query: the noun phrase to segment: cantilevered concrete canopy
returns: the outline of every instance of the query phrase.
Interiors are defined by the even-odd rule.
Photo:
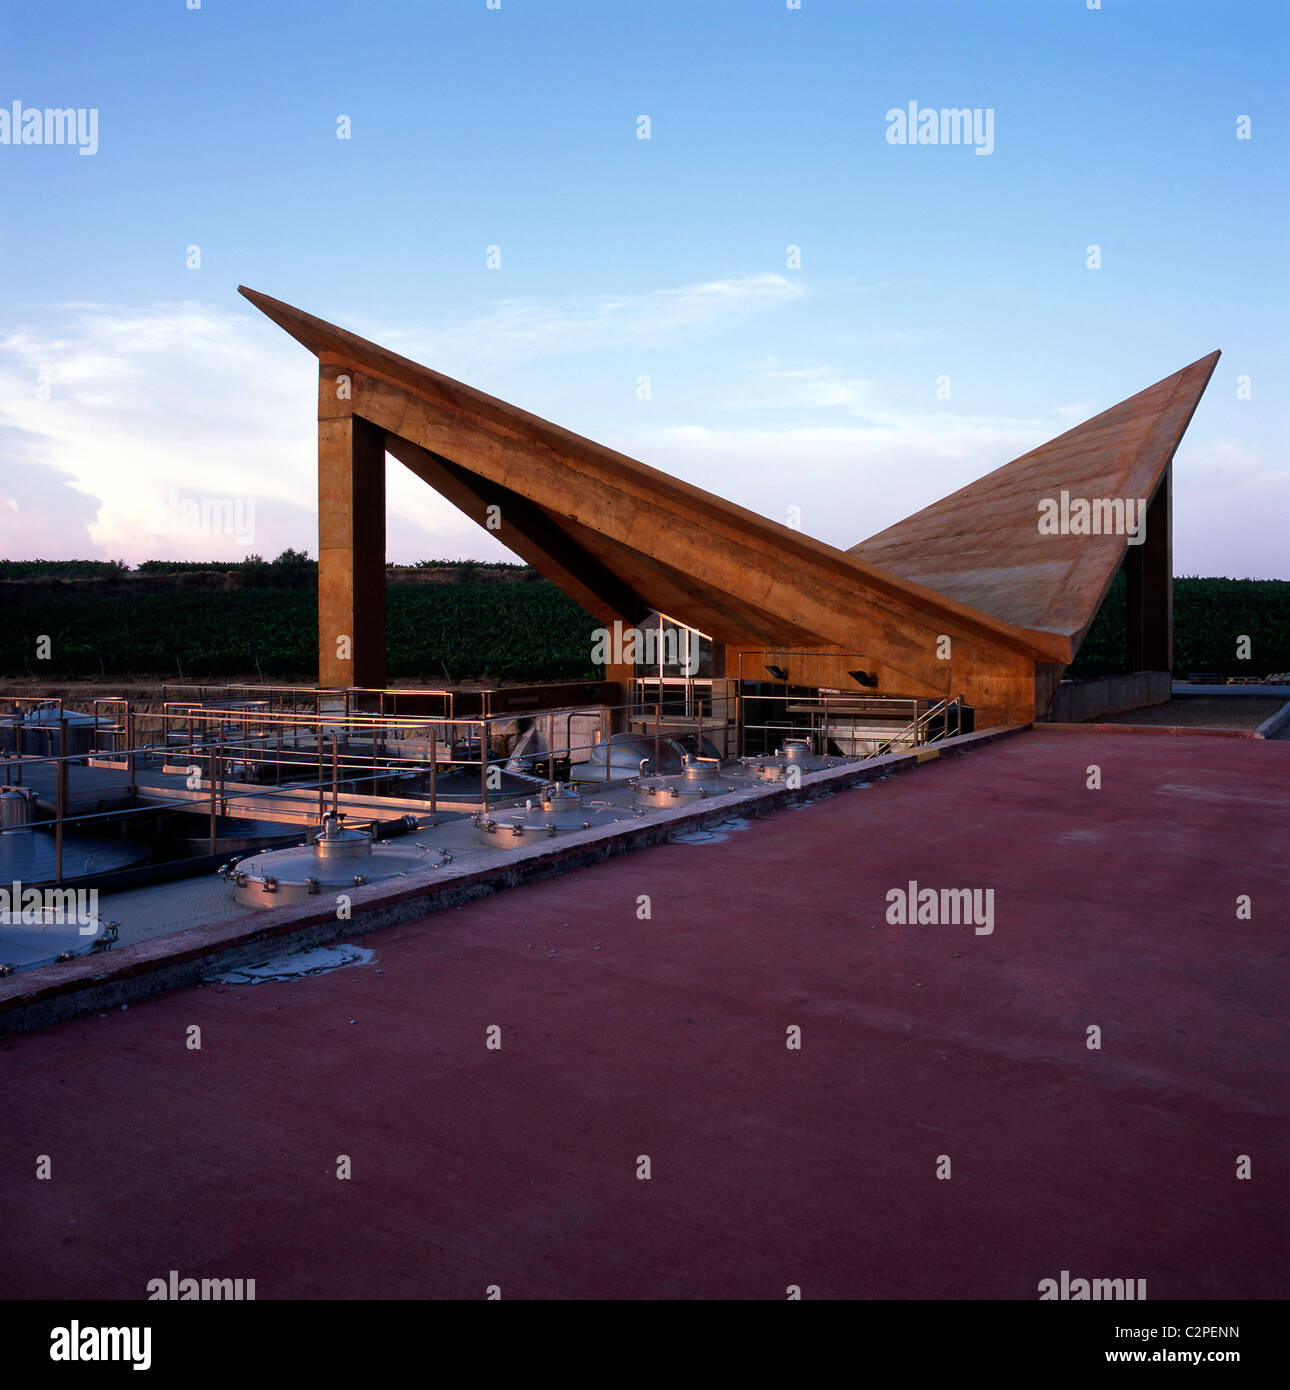
[[[1074,495],[1154,499],[1136,592],[1154,657],[1168,645],[1169,571],[1168,464],[1218,357],[1217,353],[849,552],[823,544],[436,372],[282,302],[243,287],[240,292],[319,358],[319,682],[336,686],[384,684],[384,458],[389,452],[604,622],[634,623],[652,609],[707,633],[721,645],[730,671],[741,651],[756,654],[750,672],[772,661],[788,670],[793,684],[855,687],[848,672],[859,667],[876,676],[880,693],[932,696],[962,694],[978,709],[978,723],[1027,722],[1045,709],[1063,667],[1070,662],[1127,547],[1125,536],[1039,535],[1037,503],[1064,488]]]
[[[855,546],[849,552],[1013,624],[1068,635],[1077,650],[1125,554],[1132,551],[1124,534],[1056,536],[1041,534],[1037,524],[1037,500],[1067,492],[1070,498],[1160,500],[1158,514],[1148,516],[1143,553],[1154,558],[1167,553],[1171,531],[1168,506],[1169,463],[1220,357],[1216,351],[1079,426]]]

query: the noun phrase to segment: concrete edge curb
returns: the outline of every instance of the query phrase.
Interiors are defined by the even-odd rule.
[[[1193,736],[1250,739],[1262,736],[1255,729],[1227,729],[1165,725],[1140,725],[1090,722],[1086,723],[1045,723],[1036,727],[1061,732],[1081,732],[1118,733],[1134,735]]]

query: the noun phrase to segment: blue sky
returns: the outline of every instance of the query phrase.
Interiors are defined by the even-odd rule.
[[[796,506],[806,532],[845,547],[1214,349],[1225,354],[1176,461],[1175,568],[1178,573],[1290,576],[1290,468],[1287,464],[1287,7],[1281,3],[1043,0],[992,3],[744,0],[518,0],[334,5],[277,0],[7,6],[0,16],[0,106],[96,108],[98,150],[0,143],[0,241],[7,280],[0,306],[0,553],[13,557],[220,558],[315,546],[312,359],[235,295],[239,281],[296,304],[780,521]],[[497,544],[391,463],[390,558],[500,556]],[[994,147],[889,144],[887,111],[909,104],[993,111]],[[254,529],[237,535],[183,532],[173,502],[218,494],[253,503]]]

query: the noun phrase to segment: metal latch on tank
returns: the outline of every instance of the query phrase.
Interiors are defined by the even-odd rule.
[[[92,944],[91,951],[105,951],[118,942],[119,938],[118,923],[114,922],[109,922],[104,925],[100,934]]]

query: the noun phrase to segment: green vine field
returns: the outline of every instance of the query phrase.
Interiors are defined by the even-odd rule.
[[[125,567],[66,561],[53,576],[34,562],[10,562],[3,597],[6,618],[0,630],[0,677],[142,677],[311,679],[315,668],[316,597],[313,565],[265,565],[266,583],[255,566],[233,587],[193,589],[157,576],[162,587],[130,593],[121,585]],[[590,656],[596,621],[551,584],[526,574],[522,583],[488,579],[486,567],[466,564],[446,583],[390,583],[387,588],[388,674],[390,681],[539,680],[582,679],[596,674]],[[1180,578],[1175,581],[1175,671],[1261,676],[1290,669],[1290,581]],[[1086,678],[1124,670],[1124,579],[1117,579],[1069,674]],[[1238,658],[1238,640],[1250,638],[1250,660]],[[49,638],[49,659],[38,659],[40,638]]]

